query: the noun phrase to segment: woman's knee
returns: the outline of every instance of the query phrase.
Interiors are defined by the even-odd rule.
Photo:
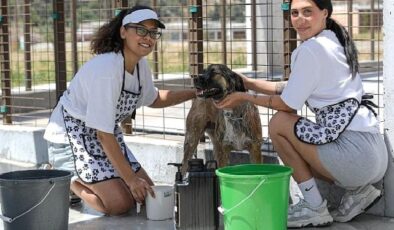
[[[287,112],[277,111],[272,117],[269,122],[268,127],[269,134],[271,138],[277,134],[278,134],[281,127],[282,126],[283,126],[284,121],[289,118],[289,114]]]
[[[99,200],[102,205],[103,211],[106,215],[116,216],[117,215],[121,215],[128,212],[134,205],[134,200],[130,192],[120,179],[113,179],[115,180],[110,180],[98,183],[90,186],[90,188]]]
[[[103,212],[107,215],[112,216],[116,216],[124,214],[128,212],[133,206],[134,208],[134,202],[132,202],[130,198],[128,198],[124,197],[126,198],[121,198],[113,199],[109,202],[105,202],[104,207],[105,211]]]

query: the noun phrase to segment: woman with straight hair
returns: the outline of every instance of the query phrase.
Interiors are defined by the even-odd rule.
[[[334,221],[347,222],[364,212],[382,193],[372,185],[382,179],[387,168],[388,158],[386,146],[380,131],[376,114],[371,107],[373,103],[367,100],[358,71],[359,67],[356,48],[346,29],[331,18],[333,10],[332,2],[328,0],[291,0],[291,22],[302,42],[292,54],[291,61],[291,73],[288,82],[271,82],[243,77],[246,88],[266,95],[254,95],[246,93],[233,93],[217,104],[218,108],[231,108],[245,101],[277,110],[269,123],[269,134],[274,148],[284,163],[294,169],[293,176],[304,196],[298,203],[290,206],[288,212],[288,227],[322,226],[330,224]],[[347,189],[338,208],[330,213],[327,206],[327,201],[323,199],[314,178],[322,179]],[[305,103],[316,116],[315,122],[293,113],[302,108]]]

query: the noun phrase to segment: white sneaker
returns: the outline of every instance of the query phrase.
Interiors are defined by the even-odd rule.
[[[298,203],[289,207],[288,214],[288,221],[287,226],[290,228],[299,228],[309,226],[325,226],[330,225],[333,221],[333,219],[329,212],[327,208],[327,202],[325,199],[320,206],[316,207],[311,207],[309,203],[307,203],[304,199],[300,199]]]
[[[337,210],[334,210],[331,214],[336,222],[347,222],[351,220],[358,215],[362,213],[367,209],[381,196],[381,191],[377,189],[371,185],[367,185],[367,186],[358,188],[360,189],[350,191],[346,191]]]

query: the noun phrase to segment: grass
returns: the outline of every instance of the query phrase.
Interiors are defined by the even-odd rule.
[[[369,32],[365,32],[363,33],[354,34],[353,36],[353,39],[358,40],[370,40],[372,38],[372,34]],[[383,34],[381,30],[379,31],[380,30],[375,30],[374,35],[374,39],[378,39],[378,37],[381,41],[383,38]]]
[[[189,47],[187,42],[180,43],[172,42],[162,42],[158,44],[158,51],[159,73],[165,73],[165,74],[189,72]],[[55,83],[55,61],[53,49],[49,46],[45,46],[39,50],[32,49],[31,55],[32,77],[32,85]],[[22,50],[12,49],[10,58],[11,76],[11,81],[12,87],[23,87],[25,84],[25,67],[24,54]],[[246,66],[247,62],[247,56],[246,45],[241,43],[240,45],[228,47],[226,58],[227,64],[233,68],[242,68]],[[222,43],[210,43],[204,42],[204,63],[224,63],[222,52],[220,45]],[[359,56],[361,61],[371,59],[371,50],[370,41],[357,41],[356,44],[359,50]],[[89,42],[84,43],[78,43],[78,58],[80,66],[92,57],[89,50]],[[71,61],[71,44],[66,44],[66,55],[67,61],[66,65],[67,73],[67,81],[71,80],[73,76],[73,64]],[[375,60],[383,58],[382,46],[378,46],[379,42],[375,42]],[[354,37],[356,39],[363,39],[368,38],[369,34],[360,34]],[[151,53],[147,58],[153,62],[153,56]]]

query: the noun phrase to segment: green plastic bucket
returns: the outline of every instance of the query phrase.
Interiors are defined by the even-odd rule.
[[[216,170],[216,174],[219,178],[221,198],[221,206],[219,210],[223,216],[224,220],[224,225],[226,230],[238,230],[242,229],[255,230],[282,230],[287,229],[287,213],[289,198],[289,185],[290,177],[293,171],[291,168],[285,166],[270,164],[246,164],[221,168]]]
[[[27,170],[23,171],[16,171],[0,174],[0,201],[2,213],[0,218],[3,222],[4,230],[45,230],[49,229],[64,230],[68,230],[69,204],[69,196],[70,180],[73,174],[72,172],[57,170]]]

